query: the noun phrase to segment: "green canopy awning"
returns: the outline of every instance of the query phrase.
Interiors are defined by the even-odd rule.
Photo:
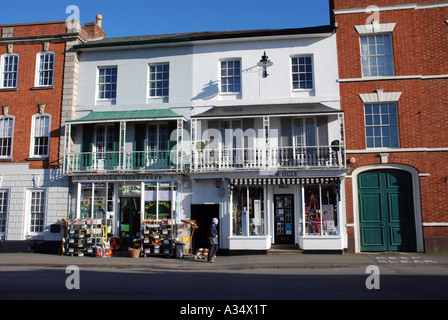
[[[116,122],[121,120],[136,121],[154,120],[163,119],[171,120],[178,119],[184,117],[169,109],[154,109],[150,110],[140,110],[118,111],[110,111],[92,112],[78,119],[70,120],[66,122],[73,123],[83,123],[110,122]]]

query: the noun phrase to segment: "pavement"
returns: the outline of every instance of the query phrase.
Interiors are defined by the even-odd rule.
[[[370,265],[391,268],[395,267],[406,268],[448,268],[448,254],[406,253],[354,253],[334,254],[298,253],[272,253],[261,255],[242,255],[218,256],[215,263],[209,263],[204,260],[195,260],[194,255],[185,256],[181,258],[158,256],[151,256],[135,258],[126,255],[102,258],[87,256],[73,256],[33,253],[0,253],[0,267],[29,267],[52,268],[65,268],[70,265],[86,268],[102,268],[148,270],[181,270],[200,271],[274,269],[323,269],[346,268],[365,268]]]

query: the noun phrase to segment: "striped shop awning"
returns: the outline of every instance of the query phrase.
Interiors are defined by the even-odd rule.
[[[272,178],[230,178],[229,181],[230,185],[280,185],[303,184],[310,184],[329,183],[327,184],[334,183],[340,183],[340,177],[330,177],[308,178],[292,178],[274,177]]]

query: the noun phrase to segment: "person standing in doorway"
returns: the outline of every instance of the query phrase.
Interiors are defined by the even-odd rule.
[[[215,262],[214,257],[216,254],[218,250],[218,230],[217,232],[218,219],[213,217],[212,222],[209,231],[208,235],[209,239],[209,246],[208,259],[207,257],[208,262]]]

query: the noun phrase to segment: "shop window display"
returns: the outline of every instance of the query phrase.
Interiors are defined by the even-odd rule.
[[[81,183],[81,203],[80,207],[81,211],[81,218],[103,218],[103,215],[107,212],[113,211],[113,184],[109,183]]]
[[[144,210],[145,214],[144,219],[147,220],[155,220],[170,219],[172,218],[173,202],[173,193],[176,194],[176,186],[174,183],[173,187],[169,182],[150,182],[145,184],[145,202],[145,206]]]
[[[152,183],[146,183],[145,186],[145,220],[156,220],[156,216],[157,190],[157,183],[155,182],[156,183],[150,182]]]
[[[233,188],[233,235],[248,236],[257,236],[265,234],[264,227],[264,204],[263,195],[264,191],[263,187],[249,186],[242,186]]]
[[[306,186],[304,191],[305,193],[305,211],[304,224],[305,235],[323,236],[334,235],[338,235],[338,225],[336,200],[335,186],[329,185],[318,185],[314,186]]]

